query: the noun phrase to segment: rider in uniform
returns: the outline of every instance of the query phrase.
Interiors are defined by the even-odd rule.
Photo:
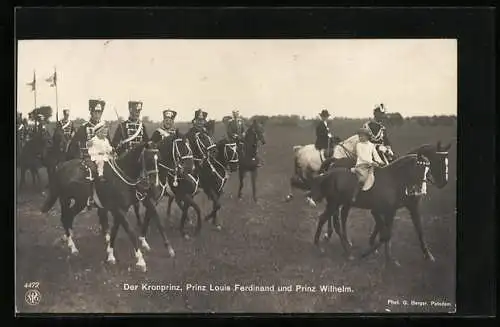
[[[394,161],[394,154],[391,148],[391,144],[388,138],[387,130],[383,123],[385,116],[386,110],[383,103],[376,106],[374,110],[373,109],[374,118],[363,125],[363,128],[369,130],[370,134],[370,142],[376,145],[376,148],[380,155],[381,154],[382,159],[387,158],[388,162]]]
[[[315,148],[320,151],[324,150],[324,156],[325,160],[323,161],[319,171],[321,173],[327,170],[333,160],[333,149],[336,143],[337,143],[341,140],[337,137],[334,137],[333,134],[328,125],[328,120],[331,115],[327,110],[322,110],[320,114],[321,121],[317,124],[316,129],[316,137]]]
[[[128,151],[137,145],[143,142],[148,142],[149,138],[144,123],[140,119],[140,115],[142,110],[143,104],[141,101],[129,101],[128,104],[130,116],[128,120],[120,123],[116,130],[112,140],[112,144],[118,155],[119,155]]]
[[[243,119],[240,117],[239,112],[238,110],[233,110],[232,115],[233,113],[233,117],[228,121],[227,126],[227,136],[230,142],[237,142],[239,141],[242,142],[245,136],[244,123]]]
[[[179,136],[179,130],[175,126],[175,119],[177,115],[177,112],[173,110],[168,109],[163,111],[163,120],[162,124],[159,128],[154,131],[151,137],[151,141],[156,144],[165,138],[169,136],[174,135]]]
[[[63,109],[63,119],[57,122],[55,131],[53,137],[54,145],[59,145],[61,152],[65,153],[71,139],[75,133],[74,123],[68,118],[70,113],[69,109]]]
[[[67,154],[68,160],[79,158],[83,159],[88,157],[87,142],[95,136],[95,131],[101,128],[105,123],[101,121],[101,117],[105,106],[105,101],[93,99],[89,100],[90,120],[81,125],[76,132],[71,140],[69,145]]]
[[[195,116],[192,122],[193,125],[186,134],[186,136],[190,137],[191,135],[196,133],[199,132],[203,133],[207,133],[206,126],[208,113],[202,110],[203,109],[199,109],[195,111]]]
[[[105,100],[90,99],[89,102],[90,119],[79,127],[70,142],[68,149],[67,156],[69,160],[77,158],[82,159],[82,168],[88,172],[87,180],[94,181],[93,175],[97,170],[97,166],[90,156],[88,150],[92,142],[90,142],[100,131],[105,126],[105,122],[101,120],[102,115],[105,105]],[[90,195],[87,201],[87,208],[90,210],[94,202],[93,199],[93,195]],[[109,142],[110,138],[109,131],[107,131],[106,136]]]

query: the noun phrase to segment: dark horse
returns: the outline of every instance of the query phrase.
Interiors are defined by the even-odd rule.
[[[213,204],[212,211],[204,217],[206,221],[211,219],[216,228],[220,230],[221,226],[217,220],[217,211],[221,208],[220,199],[225,185],[228,179],[226,171],[226,160],[224,156],[224,151],[220,151],[220,143],[215,144],[209,133],[195,133],[189,136],[189,141],[193,150],[197,164],[197,174],[200,180],[200,186],[209,199]],[[236,152],[236,147],[232,148],[234,153],[230,154],[232,158]],[[208,128],[212,131],[213,136],[213,129]]]
[[[368,251],[361,256],[365,257],[375,251],[381,244],[385,244],[386,262],[398,264],[392,257],[391,250],[391,236],[394,217],[397,209],[410,202],[407,191],[421,185],[428,171],[430,163],[428,159],[420,154],[409,154],[397,159],[383,168],[374,168],[374,174],[375,178],[373,186],[368,191],[361,191],[357,197],[356,202],[352,203],[353,193],[358,186],[358,181],[356,175],[346,168],[333,168],[326,178],[322,182],[322,191],[327,203],[325,211],[320,215],[316,232],[314,238],[314,244],[318,244],[320,232],[325,222],[329,219],[329,235],[331,235],[331,223],[341,239],[341,243],[348,257],[353,258],[350,252],[350,246],[345,234],[340,231],[338,216],[340,206],[347,217],[349,207],[354,207],[371,210],[376,222],[377,228],[380,233],[380,241],[372,245]]]
[[[32,138],[25,143],[18,154],[17,166],[19,166],[21,171],[20,182],[20,189],[24,188],[26,172],[29,170],[32,177],[33,185],[37,185],[40,182],[39,169],[43,167],[49,167],[45,161],[48,152],[51,147],[51,139],[45,134],[37,132],[33,134]],[[49,174],[51,172],[47,169]]]
[[[59,198],[61,208],[61,219],[65,232],[64,236],[70,249],[73,254],[79,253],[72,238],[72,228],[74,217],[86,207],[88,197],[93,194],[96,203],[99,208],[98,213],[102,230],[105,235],[108,256],[107,261],[112,264],[116,262],[114,255],[114,244],[119,227],[123,226],[133,245],[137,261],[136,266],[142,270],[146,271],[146,265],[136,235],[129,226],[126,215],[131,205],[141,200],[146,207],[146,216],[154,215],[155,219],[159,219],[155,208],[150,198],[144,195],[151,191],[159,183],[158,168],[158,150],[153,148],[147,143],[143,143],[116,159],[110,160],[104,167],[105,182],[97,182],[94,189],[90,181],[86,179],[87,173],[82,167],[82,159],[74,159],[60,164],[50,182],[50,193],[41,210],[44,213],[48,212]],[[108,210],[112,213],[114,220],[110,236],[107,215]],[[173,251],[167,240],[167,245],[172,255]]]
[[[408,154],[414,154],[426,158],[430,164],[428,173],[423,177],[423,183],[429,183],[441,189],[447,185],[448,179],[448,151],[451,146],[451,143],[443,147],[439,141],[436,145],[423,145],[409,152]],[[435,260],[424,239],[421,221],[420,206],[422,196],[426,194],[426,185],[422,184],[423,189],[411,189],[405,193],[405,202],[401,205],[408,209],[419,240],[420,246],[426,258],[431,261]],[[341,222],[342,232],[348,245],[352,246],[346,231],[347,220],[350,207],[344,206],[341,211]],[[378,226],[376,223],[374,229],[370,237],[369,243],[372,247],[379,232]],[[374,217],[376,213],[372,213]]]
[[[201,212],[199,207],[193,198],[198,191],[199,179],[194,173],[195,164],[194,163],[193,153],[186,138],[172,135],[159,142],[158,147],[160,151],[162,160],[159,163],[161,194],[156,199],[157,204],[164,195],[168,198],[167,218],[170,218],[171,212],[171,205],[174,200],[182,211],[180,227],[180,232],[185,239],[190,238],[185,231],[185,225],[188,215],[189,206],[195,210],[197,217],[197,224],[195,234],[199,233],[201,229]]]
[[[257,155],[259,143],[265,144],[264,133],[261,125],[255,120],[253,120],[252,124],[246,131],[242,142],[239,143],[238,148],[239,164],[238,162],[239,181],[238,198],[242,199],[242,191],[244,184],[244,179],[247,172],[251,172],[252,193],[254,202],[257,202],[256,187],[257,171],[261,164]]]

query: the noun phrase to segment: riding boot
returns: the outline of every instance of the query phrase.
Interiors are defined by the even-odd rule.
[[[333,158],[328,158],[324,161],[323,161],[319,170],[319,174],[322,174],[328,170],[333,160]]]
[[[357,197],[360,191],[363,186],[363,184],[361,183],[359,184],[358,184],[354,191],[352,198],[352,203],[355,203],[357,199]]]
[[[87,202],[87,210],[91,211],[94,205],[95,205],[93,197],[94,190],[95,188],[95,184],[92,184],[92,186],[91,195],[88,197]]]

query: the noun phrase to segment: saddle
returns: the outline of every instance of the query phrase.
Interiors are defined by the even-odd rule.
[[[368,166],[364,168],[362,167],[354,167],[350,169],[351,172],[355,174],[358,179],[360,183],[364,183],[361,189],[362,191],[366,191],[370,190],[373,186],[375,181],[375,177],[374,172],[375,171],[374,167],[373,167]]]

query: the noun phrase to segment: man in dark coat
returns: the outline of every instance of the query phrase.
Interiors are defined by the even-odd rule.
[[[105,124],[101,120],[102,115],[105,105],[105,101],[94,99],[90,99],[89,102],[89,111],[91,116],[88,122],[86,122],[80,126],[72,138],[68,147],[67,158],[69,160],[77,158],[83,159],[88,158],[87,146],[87,142],[94,136],[96,131],[100,129]]]
[[[239,141],[243,141],[243,139],[245,135],[245,125],[243,119],[241,118],[238,110],[233,110],[232,114],[233,114],[232,118],[227,122],[227,134],[229,141],[233,142]]]
[[[64,115],[63,119],[57,122],[53,137],[54,146],[59,148],[62,153],[65,153],[72,137],[74,136],[75,132],[74,123],[70,120],[69,116],[70,112],[69,109],[63,109],[63,115]]]
[[[175,119],[177,115],[177,112],[173,110],[168,109],[163,111],[163,120],[162,124],[159,128],[154,131],[151,137],[151,141],[156,144],[165,138],[174,135],[178,137],[180,134],[178,128],[175,127]]]
[[[129,101],[128,104],[130,116],[126,121],[120,123],[116,130],[111,143],[118,155],[128,151],[140,143],[149,141],[149,137],[145,125],[140,119],[143,103],[139,101]]]
[[[324,150],[324,158],[321,166],[319,171],[320,173],[326,170],[329,166],[332,161],[333,150],[336,143],[337,143],[341,140],[337,137],[334,137],[332,132],[328,124],[328,120],[331,115],[327,110],[322,110],[320,114],[321,121],[317,124],[316,129],[316,140],[315,145],[316,149],[320,151]]]
[[[190,138],[193,135],[198,132],[205,133],[207,133],[206,126],[208,113],[202,110],[203,109],[199,109],[195,111],[195,116],[192,122],[193,125],[186,134],[186,137]]]

